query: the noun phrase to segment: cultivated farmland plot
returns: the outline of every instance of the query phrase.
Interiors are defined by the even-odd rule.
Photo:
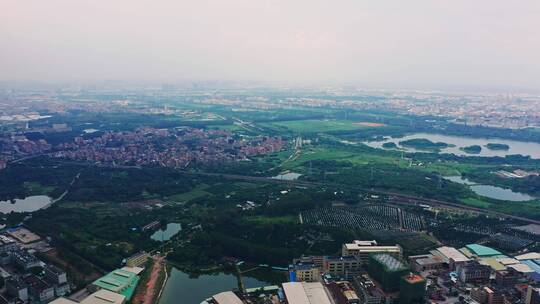
[[[301,213],[302,223],[309,225],[315,225],[333,227],[339,227],[355,229],[378,230],[397,230],[420,231],[425,229],[424,219],[420,215],[405,211],[397,207],[385,205],[373,205],[364,207],[341,207],[323,208],[305,211]]]

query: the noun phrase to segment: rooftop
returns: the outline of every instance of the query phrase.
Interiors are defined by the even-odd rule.
[[[516,259],[512,258],[497,258],[496,260],[500,263],[504,265],[512,265],[517,264],[520,262]]]
[[[324,289],[324,287],[320,282],[316,282],[310,283],[306,282],[302,283],[304,290],[309,300],[310,304],[331,304],[331,303]]]
[[[130,299],[138,282],[138,278],[136,274],[125,270],[117,269],[100,278],[93,282],[93,284],[101,288],[115,292],[124,295],[128,299]]]
[[[244,304],[241,300],[236,294],[231,291],[226,291],[228,292],[222,292],[217,294],[213,296],[213,298],[217,303],[218,304]]]
[[[121,269],[121,270],[133,273],[137,275],[139,275],[144,269],[145,268],[139,267],[132,267],[126,266]]]
[[[112,292],[107,290],[101,289],[81,301],[81,304],[121,304],[125,302],[126,298],[125,296],[117,293]]]
[[[441,260],[433,257],[428,257],[424,258],[420,258],[415,260],[415,262],[419,265],[423,265],[421,266],[427,265],[431,265],[441,263]]]
[[[519,272],[524,273],[530,273],[535,271],[527,265],[525,264],[520,263],[518,264],[514,264],[507,266],[510,268],[512,268]]]
[[[47,264],[49,265],[46,265],[45,269],[55,274],[59,275],[65,273],[63,270],[51,264]]]
[[[56,299],[51,302],[48,303],[50,304],[77,304],[79,303],[66,298],[61,297]]]
[[[287,282],[289,283],[284,283],[282,284],[286,299],[288,304],[310,304],[310,302],[304,290],[302,283],[298,282]]]
[[[490,266],[492,269],[496,271],[500,270],[504,270],[507,268],[503,264],[497,261],[497,259],[489,257],[487,258],[481,258],[479,262],[484,265]]]
[[[540,253],[535,252],[532,252],[528,253],[516,256],[514,258],[518,260],[527,260],[536,259],[540,259]]]
[[[366,245],[360,245],[356,243],[351,243],[349,244],[344,244],[345,248],[348,250],[355,250],[363,252],[379,252],[383,251],[388,252],[401,252],[401,248],[397,245],[393,246],[386,246]]]
[[[502,255],[502,253],[492,248],[485,246],[477,244],[468,244],[470,245],[466,245],[466,247],[469,251],[478,256],[489,256]]]
[[[423,277],[419,275],[410,273],[409,275],[403,277],[404,280],[411,284],[419,283],[425,281]]]
[[[464,262],[469,261],[469,257],[468,259],[463,253],[452,247],[445,246],[437,248],[436,252],[437,252],[443,255],[443,257],[448,258],[446,259],[451,259],[455,262]]]

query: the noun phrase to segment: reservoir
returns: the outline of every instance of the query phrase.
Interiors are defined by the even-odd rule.
[[[0,201],[0,212],[5,214],[13,212],[32,212],[40,209],[52,203],[52,199],[45,195],[38,195],[34,196],[30,196],[23,199],[14,199],[13,202],[9,200],[7,201]]]
[[[507,155],[512,155],[519,154],[525,156],[531,156],[531,158],[540,159],[540,143],[519,141],[494,138],[477,138],[461,136],[454,136],[438,134],[417,133],[398,138],[386,137],[381,141],[376,141],[362,142],[370,147],[383,149],[382,144],[392,142],[396,144],[401,150],[409,152],[425,152],[427,151],[417,150],[413,148],[400,146],[398,142],[413,139],[427,139],[433,142],[442,142],[453,145],[455,146],[453,147],[442,148],[440,153],[449,153],[461,156],[474,156],[491,157],[498,156],[503,157]],[[463,151],[459,148],[469,147],[467,146],[478,145],[482,147],[481,153],[476,154],[470,154]],[[491,150],[484,146],[490,143],[494,143],[505,144],[509,146],[509,150]]]
[[[168,223],[166,228],[165,230],[161,230],[161,229],[155,232],[151,235],[151,239],[158,241],[167,241],[179,232],[181,231],[181,224],[177,223]]]
[[[220,292],[231,290],[238,287],[237,279],[234,274],[219,273],[215,274],[205,274],[193,277],[175,268],[173,268],[165,287],[161,298],[158,304],[175,304],[179,303],[186,304],[199,304],[206,299]],[[241,277],[247,289],[251,288],[271,285],[273,284],[249,277]]]
[[[483,185],[477,184],[467,179],[460,176],[451,176],[449,177],[443,177],[446,179],[461,184],[468,185],[470,189],[478,195],[490,198],[499,200],[514,201],[526,201],[535,200],[536,198],[524,193],[515,192],[510,189],[489,185]]]

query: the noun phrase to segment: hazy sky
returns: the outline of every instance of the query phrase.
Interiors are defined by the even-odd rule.
[[[484,86],[514,86],[540,88],[540,0],[270,0],[179,0],[173,1],[103,0],[0,0],[0,80],[14,80],[18,79],[60,81],[71,80],[142,80],[170,82],[185,80],[257,80],[333,83],[345,82],[361,85],[383,84],[387,85]]]

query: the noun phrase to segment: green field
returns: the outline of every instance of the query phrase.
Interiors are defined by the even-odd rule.
[[[208,128],[213,129],[217,129],[226,130],[232,132],[240,131],[245,130],[243,127],[235,124],[228,124],[224,125],[217,125],[211,126]]]
[[[44,186],[37,182],[24,182],[24,187],[28,190],[30,194],[35,195],[47,195],[54,191],[56,187],[50,186]]]
[[[488,208],[492,206],[492,204],[488,202],[475,198],[463,198],[465,199],[460,199],[460,201],[467,205],[475,207],[484,208]]]
[[[188,192],[173,195],[168,197],[168,199],[177,202],[186,202],[194,199],[203,197],[211,195],[212,194],[204,190],[208,188],[208,185],[204,184],[200,185]]]
[[[355,124],[356,123],[352,121],[342,120],[296,120],[292,121],[283,121],[267,123],[263,123],[259,124],[263,127],[271,129],[278,131],[283,131],[287,130],[291,132],[298,133],[315,133],[322,132],[345,131],[352,131],[362,129],[367,127]]]
[[[288,215],[286,216],[264,216],[260,215],[262,216],[251,216],[246,218],[246,221],[250,222],[250,223],[267,225],[270,224],[295,224],[299,223],[298,218],[297,216]]]

